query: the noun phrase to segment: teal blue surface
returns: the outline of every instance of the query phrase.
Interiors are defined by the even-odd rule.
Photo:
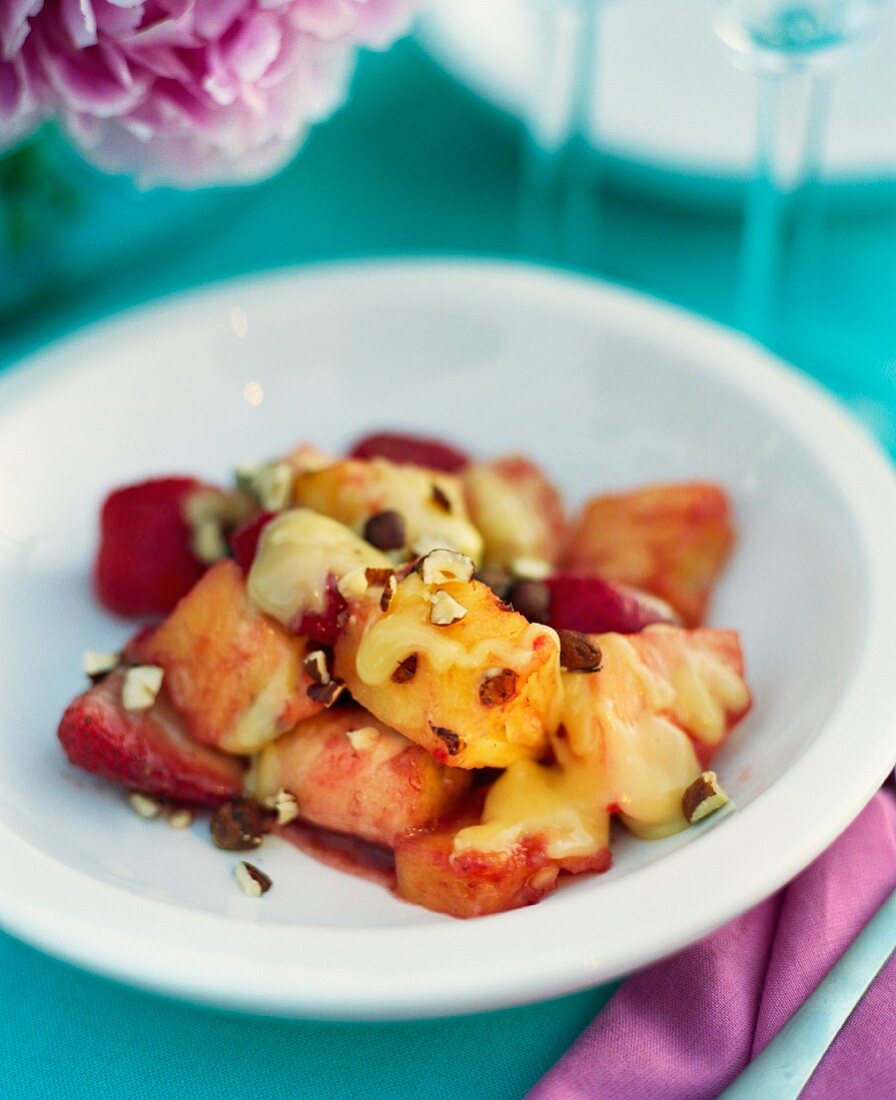
[[[456,87],[409,42],[387,55],[364,60],[349,107],[314,135],[301,158],[274,180],[251,189],[179,195],[170,192],[138,193],[128,184],[72,167],[71,178],[79,194],[73,221],[40,232],[23,258],[0,270],[0,367],[81,324],[156,296],[242,272],[337,257],[432,253],[513,255],[519,134],[513,124]],[[0,934],[0,1098],[247,1097],[515,1098],[533,1084],[604,1004],[609,987],[554,1002],[460,1020],[378,1025],[346,1025],[254,1020],[185,1006],[120,987],[70,968]],[[891,204],[838,205],[807,250],[778,348],[852,404],[891,449],[896,445],[896,217]],[[615,171],[605,175],[600,273],[727,323],[734,303],[739,222],[717,204],[682,203],[655,178],[648,190]],[[50,137],[46,156],[63,165],[70,158]]]

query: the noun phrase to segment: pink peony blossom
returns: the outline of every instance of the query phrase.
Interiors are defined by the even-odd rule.
[[[294,153],[312,123],[330,114],[343,99],[356,45],[384,48],[406,27],[416,0],[0,0],[0,148],[10,144],[45,118],[56,114],[85,156],[105,170],[136,172],[144,183],[169,182],[183,186],[256,179],[275,171]]]

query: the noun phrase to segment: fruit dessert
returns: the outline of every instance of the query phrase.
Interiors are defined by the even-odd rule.
[[[687,828],[728,802],[711,766],[714,755],[750,706],[738,634],[701,625],[735,535],[729,499],[717,484],[658,485],[592,498],[574,519],[544,472],[523,456],[476,461],[446,442],[377,433],[338,456],[304,445],[272,462],[237,470],[232,488],[187,477],[166,477],[116,489],[103,504],[94,578],[97,599],[112,612],[149,619],[117,653],[85,653],[91,686],[64,711],[57,735],[71,763],[125,788],[136,811],[183,826],[200,810],[209,810],[214,844],[231,851],[250,851],[272,832],[325,861],[385,883],[401,898],[456,917],[482,916],[537,902],[570,876],[604,872],[611,866],[610,820],[648,840]],[[241,860],[236,874],[245,892],[259,896],[272,886],[268,875]]]

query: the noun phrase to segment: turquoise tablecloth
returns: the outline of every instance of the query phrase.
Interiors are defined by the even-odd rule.
[[[199,195],[137,194],[126,183],[84,178],[77,227],[43,247],[54,250],[31,267],[53,272],[28,300],[0,310],[0,367],[73,327],[154,296],[239,272],[326,258],[429,252],[510,254],[514,246],[513,196],[519,148],[516,127],[451,84],[410,42],[387,55],[364,61],[348,108],[314,136],[302,158],[275,180],[251,190]],[[0,1098],[42,1098],[255,1097],[518,1097],[553,1062],[606,1000],[610,987],[549,1003],[459,1020],[377,1025],[344,1025],[256,1020],[185,1006],[123,988],[72,969],[0,934]],[[852,404],[892,449],[896,439],[896,207],[885,202],[875,208],[842,206],[827,220],[782,349]],[[689,206],[651,181],[651,194],[615,175],[606,184],[602,273],[725,322],[731,319],[738,227],[736,213]]]

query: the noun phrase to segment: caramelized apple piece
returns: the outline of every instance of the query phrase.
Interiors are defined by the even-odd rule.
[[[522,456],[510,456],[490,462],[471,465],[464,474],[464,491],[471,518],[483,536],[485,564],[512,570],[517,563],[525,564],[527,559],[554,565],[565,541],[566,523],[562,498],[559,492],[538,467]]]
[[[560,869],[547,858],[539,841],[524,840],[504,849],[487,852],[467,851],[459,854],[454,851],[455,836],[464,825],[475,823],[479,815],[473,813],[428,832],[412,834],[398,840],[395,846],[396,892],[399,897],[434,911],[460,918],[483,916],[535,904],[555,888]]]
[[[309,647],[305,638],[293,636],[250,604],[240,567],[227,559],[213,566],[158,628],[139,637],[129,646],[130,657],[165,669],[165,687],[172,701],[185,718],[195,740],[238,754],[251,753],[301,720],[319,711],[322,705],[308,697],[307,691],[313,682],[302,665]]]
[[[594,498],[586,506],[569,540],[565,555],[565,568],[572,573],[596,573],[609,580],[643,589],[669,602],[689,625],[698,625],[704,617],[713,586],[736,538],[728,498],[718,485],[694,483],[643,488],[629,493]]]
[[[556,634],[547,627],[532,624],[502,603],[486,585],[474,580],[453,580],[431,585],[416,571],[399,582],[390,603],[367,599],[354,605],[334,651],[336,674],[344,680],[354,698],[379,718],[428,750],[436,759],[462,768],[505,767],[515,760],[542,756],[559,716],[559,645]]]
[[[451,811],[471,786],[471,773],[439,764],[425,751],[356,705],[329,710],[305,721],[264,748],[257,759],[250,778],[249,793],[264,804],[284,789],[295,797],[303,820],[324,828],[350,834],[373,843],[391,846],[399,835],[434,823]]]
[[[554,763],[545,764],[525,759],[515,762],[494,781],[486,794],[480,822],[457,832],[453,850],[458,856],[470,850],[483,853],[509,850],[521,843],[531,844],[536,838],[547,857],[563,869],[580,870],[605,858],[609,842],[609,814],[606,808],[604,767],[601,758],[594,756],[583,758],[575,756],[562,737],[553,738]]]
[[[595,767],[579,763],[570,771],[559,765],[544,766],[521,760],[499,777],[485,795],[477,791],[456,816],[427,831],[403,837],[394,845],[398,895],[425,907],[457,917],[481,916],[537,903],[555,888],[560,873],[603,873],[610,868],[612,861],[608,845],[609,814],[601,807],[601,784],[595,785]]]
[[[381,550],[404,551],[407,558],[422,551],[414,548],[425,542],[426,547],[443,546],[460,551],[478,561],[482,550],[481,536],[468,517],[458,477],[418,467],[397,465],[383,459],[343,460],[324,468],[299,474],[294,483],[295,503],[333,518],[367,538]],[[386,542],[378,539],[369,525],[384,514],[400,517],[400,531]]]
[[[589,677],[567,672],[563,677],[564,699],[562,720],[572,752],[584,761],[594,761],[604,769],[606,807],[619,811],[627,825],[641,837],[665,836],[687,826],[680,806],[684,791],[701,773],[726,736],[750,707],[750,695],[744,679],[743,658],[735,632],[653,625],[635,635],[604,634],[596,637],[603,653],[603,670]]]

